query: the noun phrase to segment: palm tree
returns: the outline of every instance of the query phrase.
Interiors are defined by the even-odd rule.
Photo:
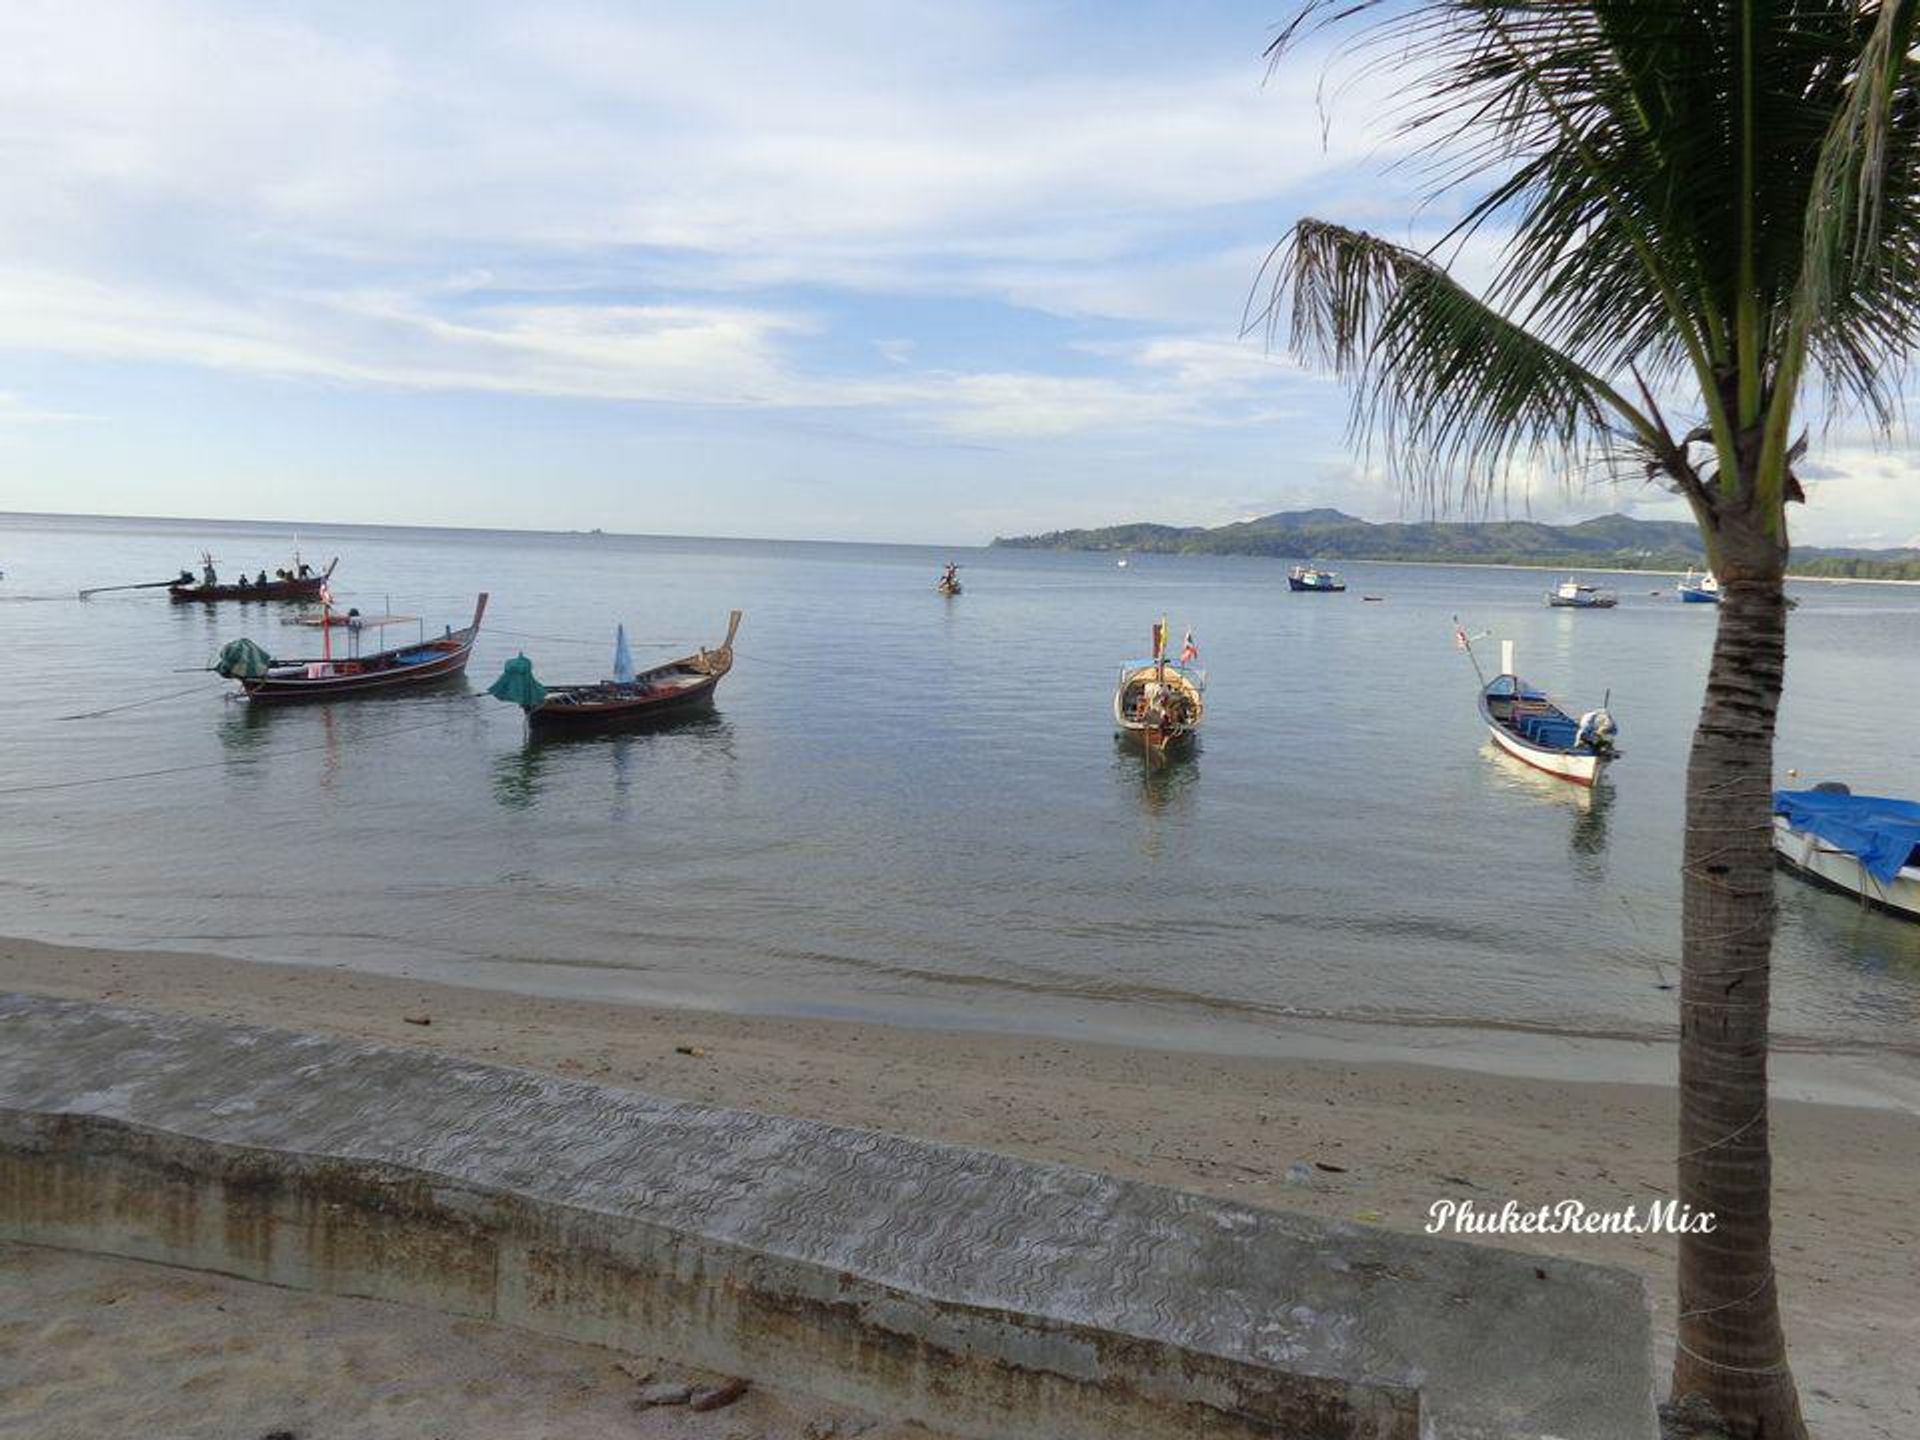
[[[1687,499],[1723,588],[1711,668],[1687,772],[1680,1025],[1679,1199],[1717,1227],[1681,1237],[1674,1397],[1704,1395],[1738,1436],[1804,1437],[1772,1272],[1767,1086],[1769,972],[1774,913],[1770,808],[1774,730],[1785,655],[1786,502],[1804,499],[1792,468],[1805,446],[1800,392],[1811,377],[1823,382],[1827,416],[1854,411],[1886,431],[1898,396],[1893,379],[1920,333],[1920,107],[1912,0],[1520,0],[1309,0],[1270,53],[1329,27],[1350,33],[1346,56],[1366,74],[1388,73],[1404,97],[1401,122],[1440,199],[1457,199],[1461,218],[1444,243],[1418,251],[1317,219],[1301,219],[1268,260],[1251,321],[1352,382],[1354,428],[1430,500],[1455,487],[1484,500],[1521,466],[1600,466],[1657,481]],[[1491,279],[1476,295],[1436,257],[1474,231],[1505,232]]]

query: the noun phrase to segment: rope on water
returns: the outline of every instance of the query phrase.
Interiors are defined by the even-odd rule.
[[[308,745],[263,752],[256,756],[230,758],[143,771],[0,788],[0,797],[167,776],[209,769],[223,768],[250,759],[266,760],[284,756],[337,748],[344,742],[336,739]],[[444,718],[353,737],[349,743],[358,744],[431,729],[442,729],[446,723]]]
[[[586,639],[524,632],[488,625],[485,633],[520,639],[603,648],[607,648],[611,643],[610,639],[604,638],[590,640]],[[629,637],[629,645],[657,647],[663,648],[697,644],[698,642],[685,639],[635,639]]]
[[[217,685],[201,684],[104,708],[54,717],[58,721],[72,721],[99,717],[192,694],[201,694],[225,688],[224,682]]]

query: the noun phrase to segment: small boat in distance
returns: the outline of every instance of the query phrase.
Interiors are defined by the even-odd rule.
[[[1779,863],[1819,886],[1858,897],[1873,906],[1912,920],[1920,920],[1920,802],[1854,794],[1840,782],[1823,782],[1810,790],[1774,792],[1773,843]]]
[[[1334,593],[1345,592],[1346,586],[1341,576],[1336,572],[1311,566],[1296,566],[1290,568],[1288,578],[1290,589],[1296,592],[1311,592]]]
[[[733,610],[721,645],[634,673],[623,626],[617,630],[613,679],[593,683],[544,686],[533,676],[531,663],[523,654],[508,661],[499,679],[488,689],[495,698],[522,706],[532,731],[554,733],[637,727],[679,717],[709,703],[720,680],[730,671],[733,661],[733,644],[743,613]]]
[[[1684,577],[1676,583],[1676,593],[1680,601],[1687,603],[1719,604],[1721,599],[1720,585],[1715,575],[1710,570],[1697,579],[1694,570],[1690,568]]]
[[[1614,743],[1619,729],[1604,704],[1576,719],[1514,673],[1513,641],[1502,641],[1502,672],[1489,680],[1482,674],[1469,637],[1456,619],[1456,645],[1468,653],[1482,682],[1479,704],[1480,715],[1496,748],[1535,768],[1583,786],[1593,787],[1604,765],[1618,756]]]
[[[938,593],[950,597],[962,594],[963,586],[957,575],[958,565],[949,561],[936,586]]]
[[[1548,607],[1561,608],[1602,609],[1615,607],[1618,603],[1617,593],[1612,590],[1579,583],[1575,578],[1569,577],[1545,596]]]
[[[470,625],[458,631],[448,628],[442,636],[366,655],[353,654],[336,660],[332,652],[332,628],[322,627],[323,656],[319,659],[277,660],[251,639],[236,640],[223,647],[213,668],[221,675],[237,680],[250,703],[259,704],[327,700],[431,684],[459,676],[466,666],[487,606],[488,594],[480,593]]]
[[[281,568],[269,579],[263,569],[257,579],[243,572],[235,583],[221,583],[211,555],[203,553],[201,579],[196,582],[189,571],[183,569],[179,577],[168,585],[170,599],[177,602],[263,601],[311,600],[319,598],[338,562],[337,557],[330,561],[324,571],[315,572],[295,555],[289,565]]]
[[[1164,619],[1152,627],[1153,654],[1148,659],[1129,661],[1120,670],[1113,703],[1115,723],[1123,734],[1138,740],[1150,754],[1158,754],[1189,738],[1199,727],[1204,715],[1205,672],[1197,667],[1198,651],[1188,630],[1179,661],[1170,661],[1164,656],[1168,628]]]

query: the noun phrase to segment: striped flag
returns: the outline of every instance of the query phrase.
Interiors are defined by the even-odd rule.
[[[1186,631],[1179,663],[1186,664],[1198,659],[1199,652],[1190,627]]]

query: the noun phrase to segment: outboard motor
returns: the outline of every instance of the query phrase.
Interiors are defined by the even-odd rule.
[[[1575,740],[1575,744],[1590,744],[1596,749],[1610,748],[1619,728],[1608,710],[1602,708],[1582,714],[1578,723]]]

